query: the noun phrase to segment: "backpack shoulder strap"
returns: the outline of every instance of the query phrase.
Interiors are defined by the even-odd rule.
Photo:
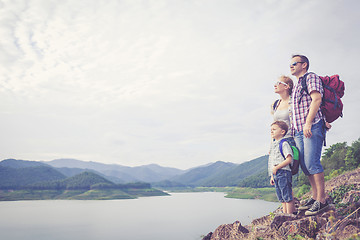
[[[307,77],[310,72],[308,72],[302,77],[301,84],[302,88],[301,91],[301,95],[302,95],[304,91],[308,94],[309,94],[306,81],[307,79]]]
[[[279,99],[275,100],[275,101],[273,105],[273,111],[275,111],[277,109],[280,102],[280,99]]]
[[[301,82],[301,86],[302,88],[300,92],[300,96],[301,94],[299,101],[298,101],[299,103],[299,105],[304,94],[305,91],[309,96],[309,94],[307,86],[307,78],[308,74],[313,73],[311,72],[307,72],[302,78]]]
[[[280,152],[284,159],[285,159],[285,157],[283,151],[283,145],[284,141],[287,141],[285,139],[281,139],[279,143],[279,148]]]

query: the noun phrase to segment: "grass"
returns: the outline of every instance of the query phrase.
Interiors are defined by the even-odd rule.
[[[243,199],[261,199],[266,201],[277,202],[278,202],[274,188],[251,188],[231,187],[197,187],[195,188],[178,189],[178,191],[171,191],[174,192],[223,192],[228,194],[224,197],[230,198]]]
[[[20,190],[14,191],[8,190],[10,191],[1,191],[0,194],[0,201],[7,201],[26,200],[49,199],[53,199],[54,198],[58,195],[62,193],[62,191],[52,190]]]
[[[156,189],[128,189],[123,191],[119,189],[102,189],[100,190],[27,190],[5,191],[0,191],[0,201],[7,201],[30,200],[39,200],[62,199],[90,200],[99,200],[122,199],[131,199],[139,197],[154,196],[163,196],[168,194]]]
[[[101,200],[120,199],[130,199],[134,198],[134,197],[120,190],[106,189],[108,190],[90,190],[85,192],[81,194],[75,195],[69,198],[72,198],[70,199],[85,200]]]
[[[226,197],[230,198],[249,199],[260,199],[273,202],[277,202],[278,201],[276,196],[275,189],[273,188],[242,188],[239,187],[235,188],[224,197]]]

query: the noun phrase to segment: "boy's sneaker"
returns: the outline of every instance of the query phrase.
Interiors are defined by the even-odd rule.
[[[328,208],[329,205],[326,200],[325,204],[322,203],[318,201],[315,201],[311,208],[305,212],[305,215],[308,216],[316,215],[316,214],[321,212],[327,208]]]
[[[306,210],[310,209],[315,202],[317,200],[315,200],[311,198],[312,199],[310,199],[303,205],[298,207],[298,210]]]

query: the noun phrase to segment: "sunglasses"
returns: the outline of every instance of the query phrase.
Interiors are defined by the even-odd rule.
[[[280,86],[278,85],[282,84],[286,86],[288,86],[288,84],[284,82],[280,81],[277,81],[275,84],[275,86]]]
[[[291,66],[295,66],[299,63],[306,63],[304,62],[294,62],[289,65]]]

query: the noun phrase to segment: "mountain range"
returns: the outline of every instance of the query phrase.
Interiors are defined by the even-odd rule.
[[[215,186],[219,187],[226,186],[235,186],[249,178],[253,178],[267,170],[267,162],[268,156],[266,155],[241,164],[220,161],[197,167],[186,170],[177,169],[177,168],[164,167],[154,164],[145,165],[136,167],[131,167],[114,164],[106,164],[95,162],[90,162],[73,159],[58,159],[50,161],[30,161],[10,159],[6,159],[0,162],[0,185],[9,184],[15,179],[19,180],[29,175],[31,171],[36,172],[32,178],[31,183],[63,179],[74,176],[83,172],[92,172],[112,182],[117,183],[144,182],[151,183],[152,186],[165,188],[170,187],[196,187],[201,186],[208,187]]]

